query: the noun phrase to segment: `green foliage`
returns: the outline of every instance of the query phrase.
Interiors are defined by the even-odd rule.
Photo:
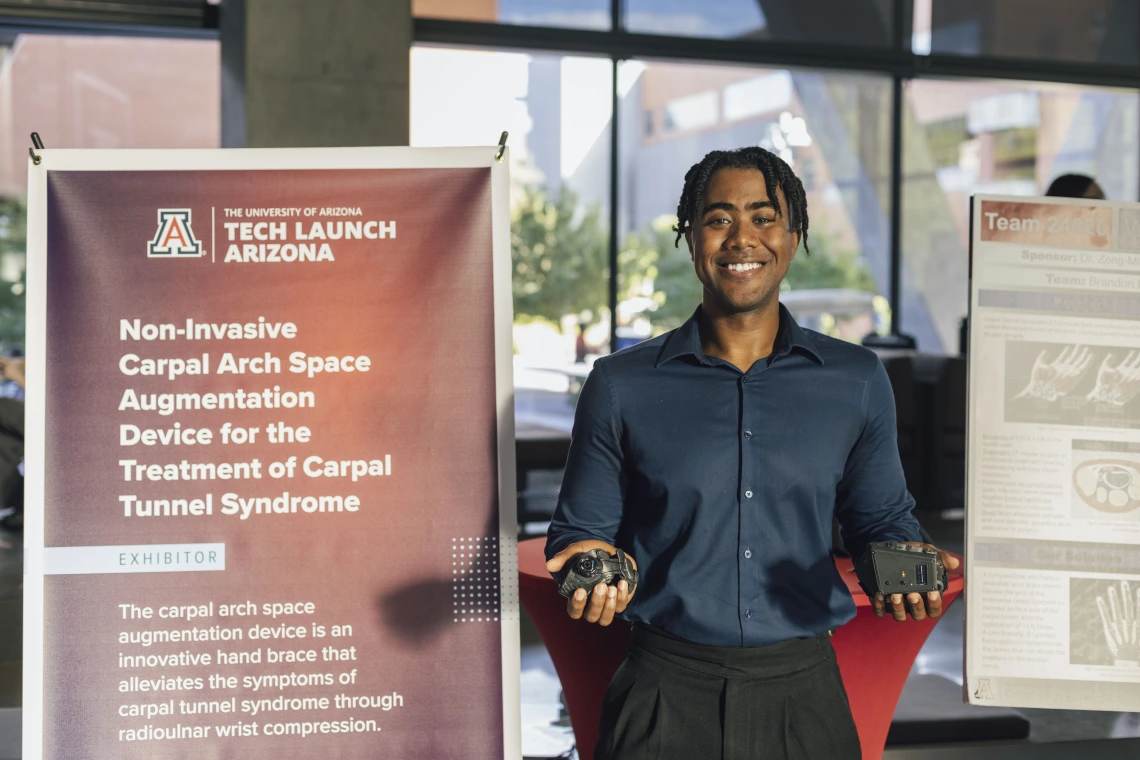
[[[591,321],[606,307],[607,295],[609,237],[598,206],[580,209],[577,197],[569,188],[564,188],[557,199],[551,200],[541,188],[524,189],[523,201],[513,209],[511,229],[513,267],[512,280],[515,312],[519,317],[544,318],[557,324],[564,315],[591,312]]]
[[[838,249],[832,237],[822,235],[811,239],[812,253],[807,255],[801,246],[784,281],[785,289],[796,290],[832,288],[840,288],[873,292],[877,291],[875,283],[862,259],[855,251]]]
[[[25,332],[25,310],[26,272],[22,270],[19,279],[16,283],[0,282],[0,349],[16,346],[23,347]],[[0,197],[0,255],[26,253],[26,204],[24,199],[19,197]]]
[[[660,217],[652,223],[648,229],[639,234],[635,233],[626,238],[626,251],[637,251],[636,268],[631,267],[624,270],[633,282],[635,288],[646,290],[646,280],[652,289],[652,297],[659,307],[651,315],[652,322],[663,329],[671,329],[678,326],[690,317],[702,298],[703,286],[696,276],[686,243],[682,238],[679,248],[673,244],[677,234],[671,230],[676,220],[672,217]]]

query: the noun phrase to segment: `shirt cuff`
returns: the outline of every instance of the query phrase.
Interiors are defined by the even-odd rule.
[[[578,531],[561,533],[554,537],[548,536],[547,542],[545,548],[545,554],[547,561],[572,544],[581,541],[594,540],[613,545],[613,540],[609,538]]]

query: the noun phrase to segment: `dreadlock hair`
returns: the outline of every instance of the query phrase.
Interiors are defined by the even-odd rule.
[[[719,150],[710,152],[698,163],[692,166],[685,175],[685,183],[678,205],[677,213],[678,223],[673,229],[677,234],[675,246],[679,247],[680,239],[691,230],[710,177],[718,170],[726,168],[759,170],[764,177],[769,200],[778,214],[783,215],[776,192],[777,187],[783,189],[789,208],[787,212],[790,229],[799,234],[806,253],[810,253],[808,246],[808,218],[806,198],[802,183],[783,159],[767,150],[757,146],[748,146],[726,151]]]

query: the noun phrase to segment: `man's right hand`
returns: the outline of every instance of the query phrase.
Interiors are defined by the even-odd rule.
[[[637,589],[629,589],[626,580],[620,580],[615,587],[600,583],[594,587],[593,592],[588,595],[585,589],[577,589],[568,601],[567,608],[568,615],[573,619],[580,619],[584,616],[587,622],[607,626],[612,622],[615,615],[624,611]],[[553,574],[560,571],[566,563],[582,553],[599,548],[611,555],[616,554],[616,547],[596,539],[573,543],[546,562],[546,569]],[[637,566],[633,558],[628,557],[635,570]]]

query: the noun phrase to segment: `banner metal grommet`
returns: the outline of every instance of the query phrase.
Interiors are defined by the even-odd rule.
[[[34,165],[39,165],[42,161],[42,157],[38,155],[35,151],[44,149],[44,145],[38,133],[32,131],[31,136],[33,147],[29,147],[29,154]]]

